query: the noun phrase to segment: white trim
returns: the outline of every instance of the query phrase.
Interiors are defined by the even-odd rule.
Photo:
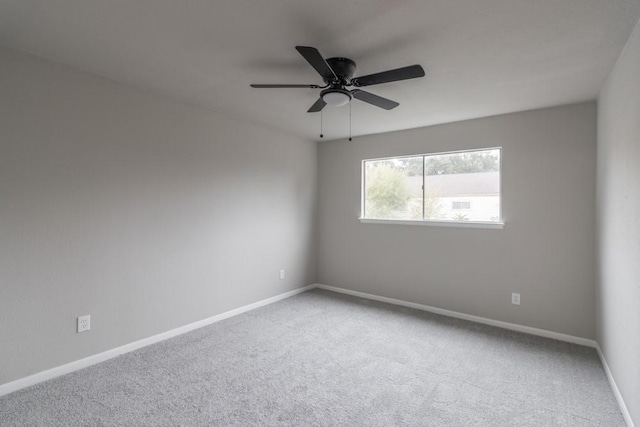
[[[405,301],[397,299],[379,296],[361,292],[320,284],[315,286],[321,289],[387,303],[411,308],[451,317],[489,325],[501,328],[558,340],[595,348],[597,348],[596,341],[589,339],[536,328],[467,314],[439,308]]]
[[[0,385],[0,396],[6,395],[13,392],[90,366],[159,342],[166,340],[220,321],[290,297],[310,290],[318,286],[314,284],[290,291],[247,305],[183,326],[127,344],[78,360],[24,377],[14,381]]]
[[[634,423],[628,410],[621,393],[618,388],[612,373],[607,362],[603,353],[599,345],[596,342],[596,349],[602,363],[606,375],[612,389],[615,397],[626,423],[628,427],[634,427]]]
[[[360,223],[378,224],[407,225],[434,226],[447,227],[470,228],[493,229],[503,229],[506,223],[502,222],[494,222],[454,221],[444,221],[422,220],[401,220],[379,219],[359,218]]]
[[[420,157],[424,157],[445,155],[467,153],[482,151],[500,150],[503,148],[500,146],[496,146],[494,147],[485,147],[464,149],[448,151],[436,152],[413,154],[407,154],[395,156],[388,156],[384,157],[372,158],[363,159],[362,162],[371,161],[391,160],[396,159],[403,158]]]

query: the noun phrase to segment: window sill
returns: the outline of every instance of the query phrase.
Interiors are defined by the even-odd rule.
[[[506,224],[503,222],[493,222],[453,221],[441,221],[419,220],[400,220],[378,219],[373,219],[359,218],[360,223],[377,224],[408,225],[431,226],[446,227],[469,228],[494,229],[503,229]]]

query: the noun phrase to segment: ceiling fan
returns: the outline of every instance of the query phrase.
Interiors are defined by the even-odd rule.
[[[297,50],[321,76],[325,84],[323,86],[311,84],[251,84],[250,86],[256,88],[300,88],[323,89],[318,100],[309,108],[308,113],[321,111],[326,105],[337,106],[347,105],[353,98],[387,110],[397,107],[399,103],[357,88],[402,80],[417,78],[425,76],[424,69],[419,65],[413,65],[353,78],[356,67],[354,60],[342,57],[329,58],[325,60],[316,48],[304,46],[295,46]],[[355,86],[357,89],[345,89],[350,86]]]

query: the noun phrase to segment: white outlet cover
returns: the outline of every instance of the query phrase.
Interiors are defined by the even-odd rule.
[[[520,294],[518,293],[512,293],[512,304],[516,305],[520,305]]]
[[[279,276],[282,281],[285,277],[285,270],[283,269],[281,269],[279,275]]]
[[[90,315],[86,315],[82,316],[77,317],[77,333],[85,332],[89,330],[90,330]]]

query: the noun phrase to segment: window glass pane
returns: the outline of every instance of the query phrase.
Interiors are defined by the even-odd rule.
[[[496,222],[500,221],[500,149],[464,152],[447,154],[430,155],[424,156],[425,178],[425,198],[424,203],[425,219],[444,221],[487,221]]]
[[[364,218],[419,220],[423,218],[422,205],[423,156],[411,157],[368,161],[364,162]]]

